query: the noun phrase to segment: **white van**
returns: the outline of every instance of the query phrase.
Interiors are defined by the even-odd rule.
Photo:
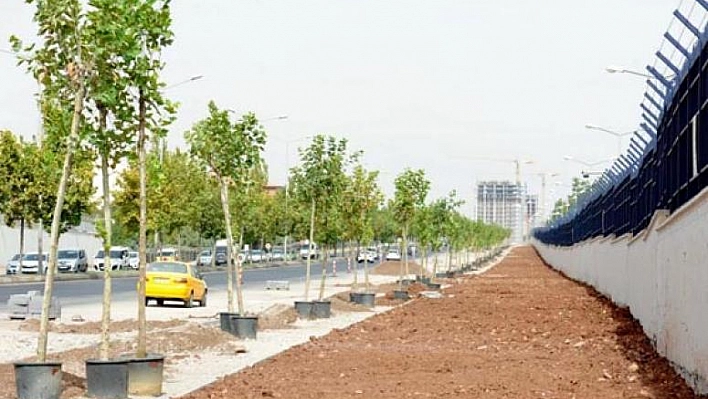
[[[120,246],[110,247],[110,263],[112,271],[119,270],[125,270],[129,268],[129,256],[130,248]],[[94,258],[93,265],[93,269],[96,271],[104,271],[104,263],[105,257],[103,249],[99,250]]]
[[[319,258],[319,251],[318,247],[316,243],[309,244],[311,245],[305,244],[303,245],[300,250],[300,258],[304,260],[308,259],[308,257],[311,259],[315,259]]]
[[[214,249],[212,253],[214,260],[214,265],[218,267],[219,266],[227,266],[227,239],[220,239],[215,242]],[[238,254],[238,255],[242,263],[245,259],[244,251],[238,252],[237,249],[238,242],[233,243],[233,248],[231,252],[233,262],[235,260],[234,255]]]

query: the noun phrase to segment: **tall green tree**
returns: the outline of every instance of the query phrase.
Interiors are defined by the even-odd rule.
[[[402,233],[402,253],[404,261],[401,270],[401,278],[405,267],[405,274],[409,274],[408,255],[408,235],[410,230],[410,226],[417,212],[424,206],[426,198],[430,188],[430,181],[426,178],[424,170],[420,169],[416,170],[407,169],[395,179],[395,194],[390,206]]]
[[[52,295],[63,206],[72,168],[73,158],[81,140],[80,126],[87,92],[87,80],[91,78],[92,50],[84,35],[86,20],[79,0],[26,0],[30,4],[35,5],[34,21],[37,27],[38,44],[34,44],[24,47],[21,41],[15,37],[10,38],[15,52],[26,54],[20,60],[40,83],[43,123],[46,133],[51,134],[48,128],[54,126],[64,126],[62,120],[71,119],[68,130],[60,129],[64,136],[56,138],[58,142],[62,142],[64,151],[61,174],[56,193],[56,201],[52,215],[50,251],[44,295],[37,352],[38,360],[43,363],[46,359],[49,308]],[[46,112],[47,107],[56,113]]]
[[[295,199],[302,204],[308,204],[310,208],[309,244],[311,248],[314,244],[316,230],[319,241],[324,244],[323,253],[323,264],[319,298],[321,300],[324,293],[328,245],[336,241],[337,235],[341,233],[341,210],[339,206],[347,181],[346,171],[349,165],[358,158],[358,154],[347,154],[347,139],[339,139],[332,136],[316,135],[312,140],[309,146],[300,151],[301,164],[292,169],[292,185]],[[311,262],[309,255],[306,266],[305,298],[306,302],[309,297]]]
[[[360,163],[355,166],[348,179],[341,204],[343,209],[343,220],[345,228],[345,238],[357,243],[357,253],[361,250],[361,243],[371,241],[374,237],[374,230],[373,221],[374,211],[383,203],[383,195],[377,183],[378,171],[367,171]],[[365,282],[368,289],[368,262],[365,262]],[[354,273],[353,289],[357,289],[358,281],[358,273]],[[350,249],[349,263],[353,261],[353,245]]]
[[[235,271],[232,262],[233,238],[232,225],[229,195],[229,186],[245,191],[246,187],[250,185],[251,171],[256,165],[260,164],[261,156],[266,140],[266,135],[254,114],[246,114],[238,121],[232,124],[227,110],[220,110],[213,101],[208,104],[209,116],[195,124],[190,131],[185,133],[185,137],[190,146],[190,154],[212,173],[219,183],[227,243],[227,257],[228,311],[232,314],[234,310],[233,299],[233,276],[236,275],[237,298],[239,315],[245,314],[239,269]]]

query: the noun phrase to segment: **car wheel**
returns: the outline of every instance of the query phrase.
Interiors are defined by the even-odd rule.
[[[193,293],[190,293],[190,294],[189,298],[185,301],[184,302],[184,307],[187,308],[192,308],[194,303],[194,298]]]
[[[157,306],[162,307],[164,304],[164,300],[160,299],[158,299],[156,300]]]
[[[201,297],[200,304],[199,302],[200,307],[206,307],[207,305],[207,292],[205,291],[202,298]]]

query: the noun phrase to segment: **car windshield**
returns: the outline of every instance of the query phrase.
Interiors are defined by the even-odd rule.
[[[12,257],[11,261],[16,261],[20,259],[20,254],[16,254]]]
[[[170,263],[159,262],[155,263],[152,263],[147,266],[147,272],[159,272],[176,273],[180,273],[184,274],[187,273],[187,266],[183,264],[177,263]]]
[[[175,251],[171,250],[162,250],[159,256],[166,257],[170,257],[175,255]]]
[[[35,254],[37,253],[33,254],[27,254],[24,256],[24,260],[31,261],[35,261],[39,260],[39,254]],[[42,260],[46,260],[46,254],[43,254],[42,256]]]
[[[110,257],[113,259],[118,259],[122,257],[123,255],[123,251],[119,250],[111,250],[110,253]]]
[[[79,257],[79,252],[75,250],[60,250],[58,253],[58,258],[63,259],[75,259]]]

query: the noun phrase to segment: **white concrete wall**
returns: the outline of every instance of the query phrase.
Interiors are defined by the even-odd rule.
[[[622,237],[597,238],[569,247],[556,247],[534,242],[536,248],[547,263],[572,278],[590,284],[619,305],[628,306],[631,312],[640,322],[645,332],[655,345],[659,353],[668,359],[698,393],[708,395],[708,188],[670,216],[664,211],[657,212],[648,228],[636,236],[627,235]]]
[[[95,232],[92,226],[79,226],[79,229],[74,229],[61,235],[59,242],[59,248],[65,248],[69,247],[76,248],[80,248],[86,250],[90,266],[93,257],[101,247],[101,240],[95,237]],[[0,217],[0,265],[4,266],[5,264],[14,254],[19,253],[20,231],[19,227],[7,227]],[[24,252],[36,252],[38,249],[38,230],[36,227],[31,229],[25,229],[25,245]],[[43,252],[48,253],[50,242],[48,233],[43,232]]]

